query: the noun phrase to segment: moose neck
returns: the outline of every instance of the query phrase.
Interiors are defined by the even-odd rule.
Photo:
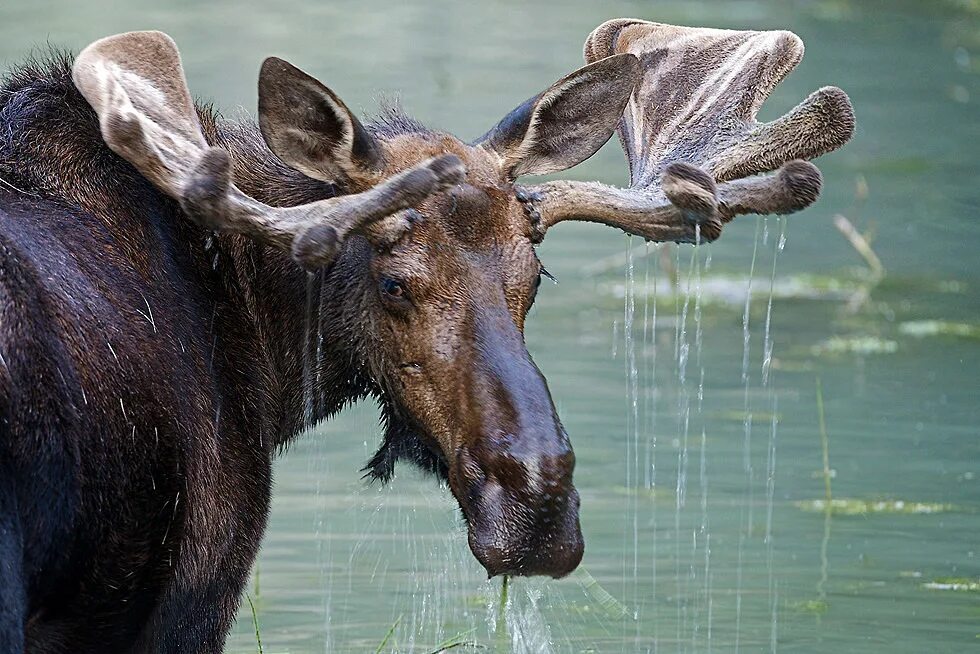
[[[236,403],[266,444],[281,445],[303,429],[369,392],[372,388],[356,364],[351,306],[364,260],[349,255],[329,269],[310,276],[292,261],[288,253],[259,245],[243,236],[211,234],[180,214],[176,203],[164,197],[130,166],[109,151],[101,135],[97,117],[71,80],[71,58],[57,57],[48,62],[24,66],[0,83],[0,117],[7,131],[0,138],[0,186],[23,199],[50,198],[81,209],[95,218],[99,234],[115,236],[111,245],[119,260],[133,267],[147,280],[159,277],[165,257],[176,257],[173,270],[183,273],[183,287],[202,291],[187,304],[201,303],[199,319],[208,321],[209,338],[201,344],[199,355],[213,359],[217,385],[225,400]],[[243,191],[271,205],[289,206],[343,193],[336,185],[315,181],[284,165],[269,151],[255,124],[221,121],[209,108],[198,112],[207,141],[230,150],[236,163],[235,182]]]
[[[356,324],[357,305],[367,252],[351,243],[331,267],[312,273],[302,270],[286,252],[262,246],[240,236],[222,235],[217,239],[228,266],[223,283],[253,322],[255,346],[263,360],[263,368],[268,371],[266,396],[274,415],[268,418],[278,446],[286,443],[299,432],[369,394],[374,389],[360,362]],[[251,197],[273,206],[289,206],[331,197],[344,192],[339,186],[314,180],[282,164],[267,148],[254,124],[219,122],[202,111],[202,122],[207,140],[230,151],[235,162],[235,184]]]

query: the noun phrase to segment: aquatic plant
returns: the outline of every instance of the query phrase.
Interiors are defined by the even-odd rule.
[[[823,513],[828,510],[835,515],[899,514],[930,514],[948,512],[956,510],[955,505],[944,503],[918,502],[899,500],[874,500],[847,498],[836,498],[829,501],[825,499],[817,499],[793,502],[795,506],[803,511]]]
[[[260,630],[255,607],[250,595],[246,593],[246,599],[250,609],[254,628],[258,654],[263,654],[263,648],[261,638]]]
[[[931,582],[923,583],[922,587],[926,589],[933,590],[968,592],[980,592],[980,578],[942,577]]]
[[[921,338],[933,336],[950,336],[967,338],[980,339],[980,325],[942,320],[921,320],[904,322],[899,325],[899,331],[905,335]]]
[[[812,347],[810,352],[815,356],[849,354],[867,355],[876,354],[890,354],[898,351],[898,343],[893,340],[885,339],[870,335],[859,335],[848,337],[834,336]]]

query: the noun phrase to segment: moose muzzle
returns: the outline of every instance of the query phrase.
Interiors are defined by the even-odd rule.
[[[572,483],[575,458],[568,438],[558,418],[545,379],[529,356],[520,333],[508,315],[484,316],[477,321],[475,347],[462,405],[469,431],[450,464],[450,482],[468,523],[470,549],[490,575],[547,575],[557,578],[569,574],[581,561],[584,547],[579,521],[579,497]]]

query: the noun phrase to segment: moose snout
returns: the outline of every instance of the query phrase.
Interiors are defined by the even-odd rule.
[[[502,574],[523,576],[546,575],[556,578],[563,577],[575,569],[582,559],[584,544],[579,521],[579,496],[572,483],[574,456],[566,441],[546,453],[525,454],[521,457],[507,447],[490,452],[481,447],[474,451],[463,448],[459,453],[458,464],[461,505],[468,522],[468,540],[472,552],[491,577]]]

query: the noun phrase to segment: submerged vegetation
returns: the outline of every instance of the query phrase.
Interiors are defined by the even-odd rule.
[[[863,336],[845,337],[836,336],[832,337],[812,347],[810,351],[815,356],[846,354],[870,355],[877,354],[890,354],[898,351],[898,344],[895,340],[884,339],[868,335]]]
[[[822,513],[828,511],[834,515],[902,514],[931,514],[948,512],[956,510],[953,504],[894,500],[873,500],[846,498],[835,498],[829,501],[822,499],[817,499],[794,502],[795,506],[804,511]]]
[[[980,325],[942,320],[905,321],[899,325],[899,332],[905,335],[921,338],[935,336],[947,336],[980,339]]]
[[[923,583],[922,587],[929,590],[951,591],[964,592],[980,592],[980,578],[950,577],[941,577],[931,582]]]

